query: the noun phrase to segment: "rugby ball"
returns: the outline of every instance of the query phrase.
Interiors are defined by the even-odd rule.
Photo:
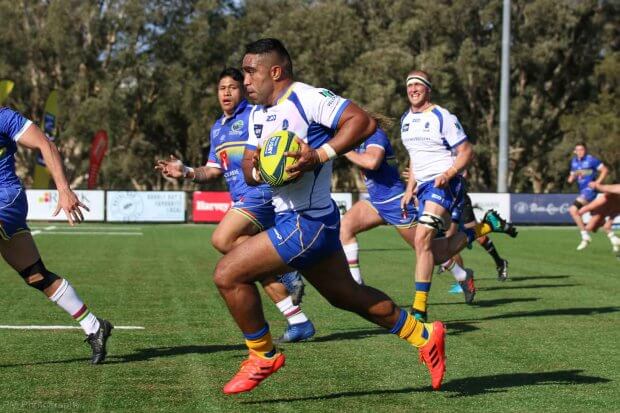
[[[299,150],[300,146],[293,131],[281,130],[270,135],[264,143],[260,150],[259,157],[259,162],[260,166],[259,171],[263,180],[271,186],[277,187],[285,185],[289,180],[289,175],[285,170],[285,168],[295,163],[296,158],[283,156],[285,152],[295,152]]]

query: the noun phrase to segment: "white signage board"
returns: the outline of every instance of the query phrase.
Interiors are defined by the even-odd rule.
[[[40,190],[30,189],[26,191],[28,203],[28,211],[27,220],[64,221],[68,220],[65,214],[62,210],[55,218],[52,215],[58,203],[58,192],[55,190]],[[103,221],[105,208],[104,205],[104,191],[100,190],[74,190],[79,200],[91,210],[89,211],[82,210],[85,221]]]
[[[106,207],[107,215],[106,220],[110,222],[185,222],[186,195],[184,191],[151,191],[147,192],[129,191],[107,191],[107,198]]]

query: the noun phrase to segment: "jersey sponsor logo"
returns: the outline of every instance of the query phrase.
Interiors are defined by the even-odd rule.
[[[267,122],[271,122],[276,120],[276,114],[270,114],[272,115],[268,115],[266,119]]]
[[[407,132],[409,129],[409,125],[410,125],[408,122],[407,124],[403,124],[402,128],[402,132]]]
[[[430,126],[430,122],[426,122],[424,126],[424,130],[429,130]]]
[[[328,98],[327,106],[331,106],[336,100],[336,95],[332,92],[326,89],[322,89],[319,93],[326,98]]]
[[[443,199],[443,197],[437,194],[433,193],[432,195],[431,193],[431,198],[441,200]]]
[[[268,140],[268,143],[264,150],[264,156],[271,156],[276,154],[277,153],[278,145],[280,138],[280,137],[275,138],[277,139],[272,139]]]
[[[282,130],[287,130],[289,125],[289,123],[287,119],[284,119],[282,125]]]
[[[455,124],[455,125],[457,128],[458,129],[462,131],[463,131],[463,129],[460,123],[461,122],[456,121]]]
[[[254,132],[256,136],[257,139],[261,139],[260,138],[262,134],[263,126],[262,124],[258,124],[254,125]]]
[[[231,128],[232,131],[235,132],[241,131],[244,125],[244,124],[243,120],[236,120],[238,121],[234,122]]]

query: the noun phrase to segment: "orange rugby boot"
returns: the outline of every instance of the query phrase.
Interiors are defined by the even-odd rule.
[[[224,386],[223,391],[226,394],[234,394],[251,391],[261,383],[265,379],[285,365],[285,356],[281,353],[277,353],[272,359],[264,359],[250,352],[249,358],[242,362],[239,372]]]
[[[420,360],[426,365],[430,372],[432,387],[435,390],[439,390],[446,371],[445,338],[446,331],[443,323],[439,321],[435,321],[433,324],[433,330],[427,343],[419,349]]]

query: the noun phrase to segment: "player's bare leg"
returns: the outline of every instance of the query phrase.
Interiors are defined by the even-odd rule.
[[[355,281],[359,284],[364,284],[359,265],[359,247],[357,243],[356,235],[362,232],[369,230],[386,223],[368,201],[361,201],[356,203],[346,212],[341,221],[340,232],[340,237],[349,267],[350,272]]]
[[[416,285],[416,292],[412,307],[412,311],[418,319],[425,320],[427,316],[427,302],[435,260],[433,255],[432,242],[438,231],[443,228],[443,223],[449,219],[449,215],[445,208],[438,204],[428,201],[424,204],[424,214],[419,218],[419,222],[416,229],[415,239],[416,261],[415,273]]]
[[[429,369],[431,374],[433,389],[439,389],[445,373],[445,327],[441,322],[425,323],[418,321],[405,311],[400,309],[385,293],[372,287],[355,283],[348,273],[348,265],[343,251],[338,251],[331,256],[312,266],[302,270],[305,277],[333,306],[355,313],[378,325],[388,329],[419,349],[422,359]]]
[[[576,205],[571,205],[569,208],[569,213],[580,231],[582,239],[576,250],[583,250],[588,246],[591,241],[591,237],[585,225],[581,216],[578,211],[580,211]],[[579,197],[575,200],[582,205],[588,204],[587,200],[581,197]]]
[[[294,342],[306,340],[312,337],[315,333],[314,326],[308,319],[301,309],[298,303],[295,303],[285,286],[274,277],[267,277],[262,283],[264,290],[287,320],[287,328],[280,339],[284,342]],[[215,248],[223,254],[229,253],[233,248],[242,243],[261,230],[255,223],[251,221],[244,215],[233,209],[227,212],[222,220],[218,225],[212,236],[212,243]]]
[[[70,283],[47,269],[44,265],[32,236],[29,232],[23,232],[13,236],[10,240],[0,240],[0,253],[4,259],[15,271],[19,273],[28,285],[42,292],[47,297],[73,317],[80,325],[87,336],[86,341],[91,345],[92,353],[91,363],[96,364],[103,362],[107,354],[106,344],[113,328],[112,324],[106,320],[100,319],[90,312]]]
[[[267,324],[264,315],[260,298],[255,282],[263,280],[291,270],[282,260],[273,246],[266,232],[262,232],[232,250],[218,261],[216,266],[213,279],[233,318],[245,337],[251,355],[242,365],[240,370],[224,387],[224,393],[231,394],[249,391],[257,386],[266,378],[284,365],[284,356],[276,350]]]

